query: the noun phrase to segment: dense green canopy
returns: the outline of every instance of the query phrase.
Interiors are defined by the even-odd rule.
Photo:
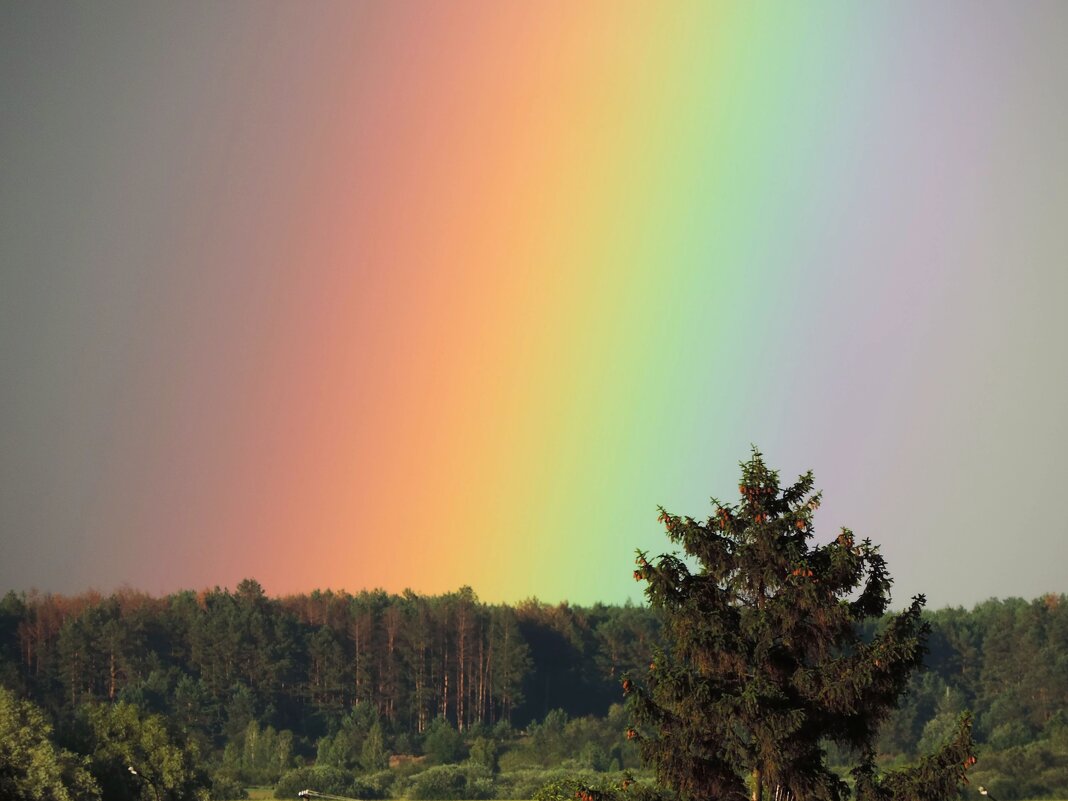
[[[96,782],[86,769],[83,759],[54,746],[50,738],[52,727],[38,707],[31,702],[19,699],[9,690],[0,685],[0,799],[7,801],[97,801],[101,793]]]

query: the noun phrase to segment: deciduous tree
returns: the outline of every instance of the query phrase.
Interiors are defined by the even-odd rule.
[[[85,769],[83,762],[79,757],[55,747],[50,738],[52,728],[42,712],[33,703],[19,699],[10,691],[0,685],[0,797],[6,801],[97,801],[101,796],[96,782]]]

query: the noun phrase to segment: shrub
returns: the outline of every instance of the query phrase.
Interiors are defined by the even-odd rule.
[[[397,778],[397,774],[393,770],[385,769],[374,773],[365,775],[358,780],[367,785],[369,791],[375,793],[374,798],[390,798],[392,795],[392,790]],[[373,796],[360,796],[366,798],[370,798]]]
[[[617,789],[614,784],[603,778],[595,778],[589,775],[582,775],[574,774],[565,778],[549,782],[535,792],[533,796],[534,801],[584,801],[591,799],[614,801]]]
[[[501,772],[527,772],[542,769],[541,761],[530,747],[525,744],[520,744],[506,751],[498,757],[498,767]]]
[[[248,795],[241,782],[232,776],[223,774],[217,774],[212,777],[211,783],[210,796],[211,801],[235,801],[239,799],[247,799]]]
[[[355,778],[349,785],[346,791],[342,794],[352,798],[377,801],[389,797],[388,790],[379,787],[367,777],[362,778]]]
[[[423,743],[424,752],[430,760],[440,765],[455,763],[463,759],[464,753],[463,737],[452,725],[448,720],[442,717],[437,717],[429,726]]]
[[[414,801],[445,801],[463,799],[493,799],[496,794],[492,776],[483,768],[476,766],[443,765],[430,768],[412,777],[408,785],[407,796]]]
[[[572,775],[552,781],[538,789],[532,796],[535,801],[668,801],[671,794],[651,783],[636,781],[628,772],[614,775],[585,773]]]
[[[362,789],[365,793],[373,789],[357,781],[352,772],[338,768],[320,765],[320,766],[298,768],[287,772],[281,777],[275,788],[275,797],[279,799],[297,799],[300,790],[311,789],[325,793],[362,798],[377,798],[382,796],[353,793]]]
[[[574,775],[572,771],[557,769],[527,768],[500,773],[497,778],[497,799],[514,799],[519,800],[532,799],[538,791],[552,782],[562,780]]]
[[[498,769],[498,745],[494,740],[483,737],[477,737],[471,745],[469,759],[472,764],[479,765],[486,769],[491,773],[496,773]]]

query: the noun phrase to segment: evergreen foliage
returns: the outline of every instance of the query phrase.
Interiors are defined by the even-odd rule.
[[[376,720],[370,730],[361,750],[361,765],[364,771],[371,772],[378,771],[388,767],[389,755],[386,748],[383,729],[380,721]]]
[[[459,762],[464,757],[464,743],[461,735],[446,718],[438,717],[431,723],[424,740],[424,752],[431,761],[437,764],[447,764]]]
[[[111,781],[107,761],[85,762],[97,747],[87,730],[88,708],[124,703],[136,708],[141,721],[157,714],[171,742],[198,756],[193,764],[212,775],[212,794],[221,799],[239,784],[271,785],[278,774],[301,764],[335,765],[379,795],[403,794],[415,774],[431,766],[424,739],[443,711],[459,744],[448,753],[492,770],[487,743],[496,745],[495,796],[528,799],[543,785],[579,774],[597,777],[641,767],[638,741],[624,739],[630,716],[617,701],[619,675],[627,670],[635,685],[644,678],[661,635],[660,610],[641,605],[583,607],[527,601],[514,606],[480,604],[470,591],[434,596],[317,592],[271,599],[252,581],[235,591],[181,592],[157,599],[125,588],[106,597],[91,593],[73,596],[9,593],[0,600],[0,685],[33,703],[44,726],[68,787],[79,764],[103,771],[98,778],[81,771],[94,785]],[[913,762],[956,731],[961,710],[974,709],[978,764],[968,776],[990,788],[998,801],[1068,797],[1068,603],[1062,594],[1029,599],[990,600],[973,608],[923,612],[931,627],[925,672],[914,675],[902,707],[890,713],[874,747],[882,770]],[[369,775],[364,766],[364,745],[376,720],[392,767]],[[824,742],[829,764],[842,775],[855,758],[850,748]],[[892,618],[888,615],[863,622],[860,641],[870,643]],[[130,792],[153,801],[153,790],[119,768]]]
[[[828,741],[860,757],[854,775],[860,801],[903,799],[937,801],[956,791],[972,758],[968,718],[963,719],[952,742],[914,768],[877,777],[874,764],[876,736],[908,686],[911,673],[922,665],[929,625],[922,617],[923,596],[917,596],[903,612],[889,617],[869,641],[859,636],[864,621],[884,615],[890,602],[891,579],[877,547],[844,529],[829,545],[813,545],[812,517],[821,502],[810,472],[786,488],[756,450],[743,465],[738,504],[714,502],[714,514],[704,522],[660,511],[669,539],[686,553],[662,555],[652,562],[640,551],[635,578],[646,583],[646,595],[665,620],[666,646],[656,655],[644,682],[623,678],[637,727],[629,732],[662,781],[685,799],[760,799],[767,793],[805,801],[841,801],[849,795],[848,785],[828,765],[825,748]]]

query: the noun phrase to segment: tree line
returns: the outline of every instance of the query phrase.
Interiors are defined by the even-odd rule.
[[[72,596],[10,592],[0,600],[0,685],[44,711],[60,744],[75,751],[83,733],[121,728],[123,715],[164,723],[209,763],[239,766],[247,778],[259,770],[269,777],[298,764],[336,765],[354,770],[389,765],[389,755],[437,753],[436,762],[473,758],[547,767],[542,751],[573,760],[582,752],[588,768],[628,767],[612,737],[622,740],[626,722],[617,707],[624,672],[641,679],[661,638],[661,619],[648,606],[575,606],[528,601],[513,605],[483,604],[468,587],[442,596],[321,591],[279,598],[268,597],[259,584],[248,579],[236,587],[153,597],[133,590]],[[1068,789],[1068,605],[1063,594],[1031,600],[991,600],[968,610],[957,608],[924,613],[932,629],[926,661],[900,708],[890,716],[876,744],[883,763],[907,762],[948,737],[962,710],[972,710],[981,781],[984,767],[1003,779],[998,799],[1033,797],[1052,788]],[[559,730],[556,750],[528,748],[521,762],[522,742]]]
[[[327,591],[270,599],[256,581],[246,579],[233,591],[182,592],[159,598],[126,589],[107,596],[91,593],[74,596],[9,592],[0,602],[0,680],[62,719],[84,702],[125,700],[167,715],[219,745],[253,720],[315,739],[332,729],[348,711],[362,704],[374,710],[393,731],[423,734],[435,718],[445,718],[461,732],[476,724],[492,725],[503,720],[521,727],[559,707],[574,715],[603,714],[618,695],[618,673],[646,660],[657,635],[656,619],[644,607],[548,605],[531,600],[513,606],[483,604],[469,587],[443,596],[391,595],[381,591],[352,594]]]

